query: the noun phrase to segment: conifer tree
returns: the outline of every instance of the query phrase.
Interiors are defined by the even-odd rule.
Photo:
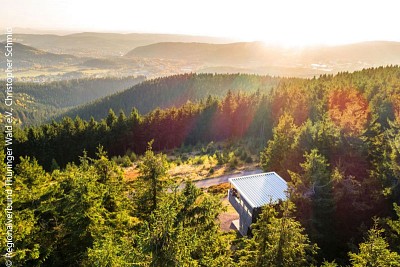
[[[152,150],[153,141],[148,143],[148,148],[143,157],[142,161],[139,165],[140,174],[137,180],[136,189],[136,204],[141,217],[142,216],[147,217],[152,211],[156,209],[161,195],[166,187],[167,177],[168,163],[165,155],[161,153],[156,155]]]
[[[335,230],[335,204],[333,192],[333,181],[328,166],[327,160],[315,148],[309,153],[305,154],[306,161],[301,164],[302,170],[302,174],[291,173],[292,179],[291,183],[292,187],[291,196],[293,200],[301,207],[300,215],[303,222],[305,222],[309,232],[311,240],[316,243],[321,248],[320,255],[321,260],[325,258],[331,260],[334,258],[337,248]]]
[[[137,261],[147,266],[163,266],[167,267],[180,266],[208,266],[212,267],[223,266],[232,266],[232,261],[230,257],[229,243],[233,237],[221,233],[217,217],[221,210],[221,203],[217,198],[201,192],[201,190],[195,187],[192,183],[188,182],[181,192],[173,190],[170,194],[166,194],[161,197],[162,201],[143,224],[137,238],[138,247],[140,248],[140,252]]]
[[[358,253],[354,253],[350,252],[349,255],[352,266],[357,267],[371,266],[372,267],[385,267],[389,266],[393,267],[400,266],[400,255],[397,253],[390,250],[388,244],[386,240],[382,235],[384,231],[382,229],[378,229],[376,221],[374,225],[368,232],[368,236],[364,243],[359,244],[359,249]]]
[[[273,130],[273,139],[268,141],[267,145],[265,149],[261,154],[260,159],[261,163],[260,163],[264,171],[275,171],[286,177],[288,176],[287,173],[288,168],[286,167],[290,164],[291,166],[291,157],[295,156],[293,148],[297,145],[296,141],[296,137],[298,133],[298,129],[294,123],[293,117],[286,113],[281,116],[277,125]]]
[[[110,108],[106,119],[106,123],[108,127],[112,127],[117,121],[117,117],[113,110]]]
[[[391,245],[393,246],[397,253],[400,253],[400,206],[395,203],[392,205],[394,206],[394,210],[396,214],[396,219],[388,219],[387,222],[390,228],[390,233],[389,238],[390,236]]]
[[[301,225],[293,216],[294,206],[289,200],[280,204],[277,209],[271,205],[267,205],[262,208],[262,212],[257,222],[252,226],[253,238],[246,240],[246,244],[242,250],[238,252],[241,255],[239,265],[244,267],[273,266],[283,267],[296,266],[310,266],[313,262],[313,257],[317,250],[317,246],[311,244],[309,239]]]

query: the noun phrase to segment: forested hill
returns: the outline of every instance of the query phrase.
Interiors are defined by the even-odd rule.
[[[15,257],[18,266],[132,266],[132,262],[140,260],[137,266],[182,266],[354,266],[400,266],[400,94],[400,66],[366,69],[362,71],[321,76],[314,79],[277,79],[278,86],[267,94],[229,92],[220,99],[209,97],[203,101],[188,103],[179,108],[157,109],[143,116],[134,109],[128,114],[109,112],[108,116],[98,121],[64,117],[62,121],[22,129],[15,128],[13,147],[16,166],[16,185],[19,193],[13,207],[26,231],[16,232],[16,244],[21,254]],[[220,141],[227,143],[248,143],[252,148],[261,147],[260,164],[265,171],[275,171],[288,182],[291,208],[274,210],[271,206],[264,207],[260,218],[254,226],[254,236],[246,240],[222,234],[215,223],[223,203],[205,198],[193,187],[170,193],[177,185],[174,180],[168,178],[166,156],[158,155],[147,149],[151,146],[157,151],[181,148],[193,153],[193,148],[215,160],[226,163],[238,161],[245,150],[226,153],[221,149],[211,151],[208,144]],[[163,85],[189,92],[199,83],[221,94],[224,88],[243,87],[243,81],[253,81],[253,91],[260,85],[270,85],[274,79],[266,77],[233,75],[183,75],[142,83],[161,86],[150,95],[157,100],[164,97]],[[133,152],[143,155],[138,162],[139,177],[127,182],[106,156],[126,155]],[[175,150],[173,157],[181,162],[182,153]],[[153,259],[175,259],[164,265]],[[239,77],[246,77],[241,83]]]
[[[281,79],[268,76],[264,76],[241,74],[197,74],[192,73],[188,74],[177,75],[146,81],[124,91],[104,98],[84,106],[72,110],[62,115],[72,117],[78,116],[84,119],[88,119],[92,116],[96,119],[104,118],[107,115],[110,108],[116,111],[122,110],[128,115],[134,106],[140,113],[145,114],[158,107],[160,108],[177,107],[181,106],[188,101],[194,101],[202,99],[210,95],[218,97],[225,96],[228,91],[236,92],[241,91],[250,93],[259,90],[265,93],[278,85]]]
[[[56,54],[47,52],[19,43],[13,42],[13,67],[24,68],[29,68],[34,66],[38,66],[45,67],[56,65],[61,65],[76,64],[82,60],[72,55],[64,54]],[[5,48],[5,43],[0,43],[0,52],[3,56],[6,51]],[[6,66],[5,62],[6,58],[1,56],[0,61],[1,67]]]
[[[322,65],[326,68],[332,69],[333,72],[340,71],[344,69],[351,71],[366,67],[396,64],[400,63],[400,42],[391,42],[375,41],[333,46],[320,46],[300,48],[286,48],[268,45],[259,42],[245,43],[215,44],[195,43],[168,42],[153,44],[135,48],[125,55],[128,57],[137,57],[158,58],[179,60],[196,61],[207,63],[231,66],[233,64],[250,67],[261,66],[311,67],[309,66],[317,67]]]
[[[158,150],[171,149],[186,144],[193,144],[248,137],[261,140],[263,144],[271,137],[274,127],[287,127],[279,124],[279,119],[291,116],[290,127],[299,130],[301,125],[316,141],[306,139],[301,141],[304,146],[317,142],[324,151],[328,151],[325,146],[336,146],[336,141],[319,140],[320,131],[339,130],[347,137],[343,140],[343,148],[349,150],[347,144],[354,141],[355,148],[364,141],[352,137],[367,134],[366,129],[378,121],[383,128],[388,128],[388,121],[400,120],[400,90],[399,86],[400,70],[399,66],[369,69],[353,73],[342,73],[335,76],[323,76],[313,79],[277,79],[263,76],[241,75],[203,75],[189,74],[148,81],[135,86],[136,90],[128,90],[101,101],[99,105],[88,106],[81,110],[84,119],[77,117],[64,117],[61,121],[23,129],[26,137],[16,141],[16,150],[23,155],[33,156],[48,168],[53,158],[62,166],[72,161],[76,161],[84,149],[92,156],[100,143],[112,155],[123,155],[127,149],[140,153],[145,150],[149,141],[154,139],[154,148]],[[163,100],[168,101],[171,105],[180,100],[185,104],[178,108],[159,109]],[[276,165],[269,169],[278,171],[284,177],[288,177],[287,165]],[[182,97],[200,97],[199,92],[208,98],[202,101],[187,103]],[[142,108],[156,108],[145,115],[139,115],[133,103]],[[276,143],[289,146],[298,140],[292,136]],[[328,129],[311,127],[314,122],[324,122],[329,119]],[[284,158],[286,147],[278,158],[297,168],[299,165],[290,163],[291,157]],[[352,166],[348,169],[351,174],[355,174],[366,169]],[[228,91],[232,88],[244,88],[253,93],[243,93]],[[272,91],[263,90],[257,91],[257,88],[267,88],[275,83],[276,87]],[[102,119],[86,119],[91,113]],[[206,96],[211,93],[221,96],[219,99]],[[124,104],[125,112],[118,112],[122,106],[117,104]],[[68,148],[63,146],[68,141]]]
[[[137,77],[113,78],[98,78],[96,79],[90,78],[51,82],[47,83],[18,82],[14,84],[15,92],[15,103],[14,107],[16,119],[23,124],[37,124],[52,117],[63,110],[83,104],[88,102],[123,90],[143,81],[146,77],[141,76]],[[0,84],[1,95],[3,95],[5,90],[5,83]],[[0,103],[0,110],[2,114],[5,108],[4,103]]]
[[[157,43],[146,46],[138,47],[126,54],[126,57],[135,57],[158,58],[193,61],[197,61],[221,64],[238,64],[248,62],[259,62],[264,61],[270,64],[275,62],[282,57],[283,49],[279,47],[267,47],[262,43],[258,42],[244,43],[217,44],[201,43],[163,42],[165,43]]]
[[[128,34],[114,33],[81,32],[83,33],[77,33],[65,35],[43,34],[13,34],[14,40],[26,45],[32,46],[44,51],[54,53],[63,53],[75,55],[75,56],[96,57],[119,56],[126,53],[135,47],[147,45],[160,42],[196,42],[219,43],[227,43],[229,40],[223,38],[168,34],[157,34],[135,33]],[[7,35],[0,35],[0,42],[4,42]]]

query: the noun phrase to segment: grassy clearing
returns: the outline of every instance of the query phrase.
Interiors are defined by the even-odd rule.
[[[251,148],[247,143],[242,141],[237,143],[210,143],[206,145],[186,146],[170,151],[166,152],[170,164],[169,175],[177,181],[188,180],[194,181],[217,177],[224,175],[237,173],[242,171],[253,170],[259,168],[259,152]],[[135,179],[139,174],[137,167],[141,159],[135,155],[134,158],[130,151],[127,155],[120,157],[114,157],[113,160],[118,164],[125,168],[125,176],[127,180]]]

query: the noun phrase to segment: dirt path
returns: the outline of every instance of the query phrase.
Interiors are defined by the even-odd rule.
[[[202,180],[196,181],[194,183],[197,187],[202,188],[206,188],[215,185],[217,185],[228,182],[228,179],[231,178],[249,175],[261,173],[264,172],[260,169],[255,169],[257,170],[241,171],[240,172],[233,174],[225,175],[218,177],[214,178],[210,178]]]

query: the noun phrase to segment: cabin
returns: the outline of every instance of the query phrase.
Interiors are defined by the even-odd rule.
[[[232,178],[228,179],[231,187],[228,192],[228,199],[231,204],[239,214],[239,220],[234,221],[232,222],[235,227],[243,236],[247,236],[251,235],[251,224],[255,222],[261,212],[261,207],[267,204],[273,204],[288,199],[286,194],[288,187],[286,181],[275,172],[267,172],[258,174]]]

